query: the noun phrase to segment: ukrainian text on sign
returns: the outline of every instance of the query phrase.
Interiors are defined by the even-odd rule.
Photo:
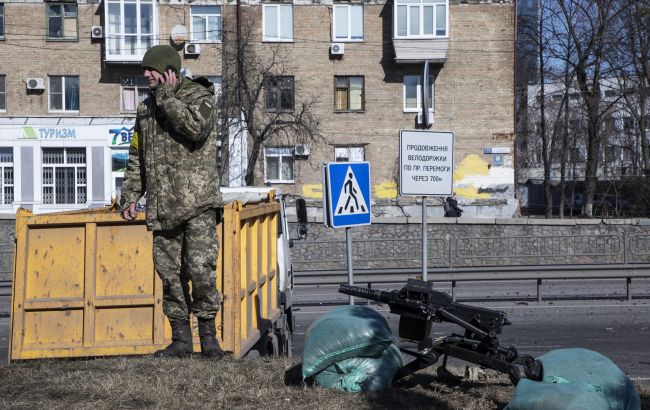
[[[453,176],[453,134],[446,132],[414,131],[402,130],[400,134],[400,195],[448,195],[452,194]]]

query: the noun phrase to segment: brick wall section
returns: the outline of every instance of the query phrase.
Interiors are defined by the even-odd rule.
[[[334,145],[366,144],[365,159],[371,163],[371,185],[396,180],[399,130],[415,128],[416,113],[403,113],[403,75],[422,73],[422,64],[395,64],[393,59],[392,30],[392,6],[384,4],[374,5],[364,5],[365,27],[364,43],[345,43],[345,56],[339,60],[329,58],[329,44],[331,37],[331,8],[327,6],[295,6],[294,11],[294,31],[295,43],[284,46],[295,66],[289,68],[296,73],[296,101],[309,95],[320,98],[315,110],[320,121],[323,134],[330,143],[314,150],[309,161],[296,161],[296,171],[303,184],[321,184],[320,162],[334,160]],[[482,155],[485,147],[494,145],[494,134],[510,134],[514,132],[514,59],[514,4],[451,4],[449,9],[451,42],[447,63],[434,65],[432,69],[435,75],[435,107],[433,131],[452,131],[455,135],[455,163],[470,154]],[[365,113],[334,113],[333,83],[335,75],[363,75],[365,82]],[[287,192],[301,194],[300,186],[286,185],[281,188]],[[497,145],[512,147],[512,141],[501,142]],[[262,178],[262,168],[258,167],[258,178]]]
[[[138,76],[143,74],[139,64],[112,64],[103,62],[103,40],[91,40],[90,35],[91,26],[100,25],[103,21],[104,4],[79,2],[78,9],[79,41],[46,41],[45,5],[41,3],[20,3],[6,2],[5,7],[5,40],[0,41],[0,74],[6,74],[7,108],[0,116],[48,116],[48,75],[78,75],[80,79],[80,114],[61,114],[73,116],[124,116],[120,109],[120,80],[122,76]],[[205,44],[199,59],[185,59],[183,65],[191,69],[193,73],[215,75],[221,73],[220,44]],[[189,28],[189,6],[158,7],[161,44],[165,44],[174,25],[184,23]],[[45,92],[26,92],[25,80],[32,77],[44,78],[46,87]]]
[[[13,259],[15,231],[15,220],[4,220],[0,219],[0,282],[13,280],[12,279],[13,266],[12,268]]]
[[[609,222],[572,220],[556,221],[502,220],[477,219],[447,223],[451,220],[440,219],[437,223],[435,219],[428,225],[429,267],[450,267],[592,264],[650,263],[650,226],[634,222]],[[416,268],[421,266],[421,224],[377,223],[372,225],[352,228],[354,269],[387,268]],[[345,230],[325,228],[322,224],[310,223],[307,240],[296,240],[291,251],[295,270],[346,269]],[[293,237],[297,229],[291,227],[290,232]]]

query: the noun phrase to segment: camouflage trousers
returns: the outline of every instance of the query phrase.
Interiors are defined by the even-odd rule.
[[[163,283],[163,312],[171,320],[184,320],[188,318],[190,311],[198,318],[210,319],[215,317],[220,305],[221,301],[216,288],[216,268],[219,246],[216,228],[218,220],[221,216],[221,211],[212,209],[205,212],[191,219],[173,230],[153,231],[153,248],[154,266]],[[191,296],[189,284],[191,280]]]

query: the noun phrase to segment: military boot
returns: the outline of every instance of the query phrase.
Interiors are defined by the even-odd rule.
[[[154,357],[180,357],[192,354],[193,350],[192,335],[189,320],[170,320],[170,323],[172,331],[172,343],[167,347],[165,349],[159,350],[154,353]]]
[[[215,318],[207,319],[198,318],[198,324],[202,356],[212,359],[221,359],[226,354],[221,348],[216,338]]]

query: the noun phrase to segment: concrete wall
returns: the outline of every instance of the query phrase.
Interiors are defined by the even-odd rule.
[[[570,219],[566,220],[430,218],[428,228],[428,251],[430,267],[458,267],[548,265],[650,263],[650,220],[592,220]],[[375,223],[378,219],[372,225],[352,228],[353,238],[353,257],[355,269],[386,268],[415,268],[421,266],[421,222],[398,220],[390,222]],[[310,223],[307,240],[295,240],[291,253],[296,270],[346,269],[345,229],[329,229],[319,223]],[[296,228],[291,228],[290,235],[295,236]]]

